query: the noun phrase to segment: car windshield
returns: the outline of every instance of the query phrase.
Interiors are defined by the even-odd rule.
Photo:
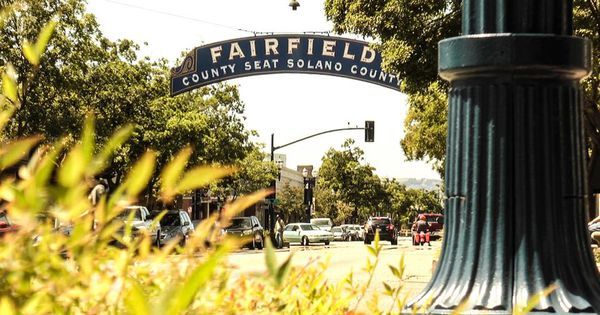
[[[434,216],[431,216],[427,217],[427,222],[430,223],[434,223],[438,221],[438,217]]]
[[[372,224],[375,225],[386,225],[390,224],[390,220],[386,218],[381,218],[383,219],[372,219]]]
[[[163,226],[175,226],[180,225],[180,218],[178,213],[166,213],[160,221],[160,225]]]
[[[316,220],[311,220],[311,224],[313,224],[321,226],[329,225],[329,220],[327,219],[320,219]]]
[[[141,220],[141,212],[140,208],[134,207],[130,208],[125,208],[117,217],[121,219],[128,219],[129,216],[131,212],[134,212],[133,220]]]
[[[332,232],[340,232],[343,230],[339,227],[334,227],[333,229],[332,227]]]
[[[303,224],[299,226],[301,227],[301,229],[306,231],[315,230],[319,230],[319,228],[317,226],[309,224]]]
[[[233,218],[229,227],[226,228],[231,229],[250,228],[251,226],[251,222],[250,218]]]

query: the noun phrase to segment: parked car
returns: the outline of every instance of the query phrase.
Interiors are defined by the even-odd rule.
[[[388,217],[370,217],[365,226],[365,230],[366,232],[364,242],[366,244],[371,244],[375,237],[376,232],[379,232],[379,236],[380,240],[386,241],[390,241],[392,245],[397,245],[397,239],[398,235],[396,227],[392,223],[391,219]]]
[[[344,224],[340,226],[344,229],[348,237],[349,242],[350,241],[357,240],[364,240],[364,233],[362,228],[360,225],[350,224]]]
[[[354,229],[357,231],[358,240],[364,241],[365,235],[365,231],[364,226],[358,225],[354,225]]]
[[[347,231],[346,231],[340,226],[336,226],[332,228],[331,232],[333,235],[333,240],[336,241],[345,241],[349,239],[349,235]]]
[[[310,223],[319,227],[319,229],[327,231],[331,231],[331,230],[333,226],[332,220],[329,218],[314,218],[310,220]]]
[[[284,242],[295,243],[300,242],[301,245],[307,246],[311,243],[323,243],[328,246],[333,239],[333,235],[331,232],[321,229],[317,226],[313,224],[305,223],[294,223],[286,225],[283,235]]]
[[[178,238],[180,247],[185,245],[190,236],[194,231],[194,227],[188,213],[182,210],[178,210],[176,211],[170,211],[166,213],[160,220],[161,231],[160,240],[160,244],[163,245],[173,240]]]
[[[444,217],[442,214],[430,213],[422,213],[417,216],[417,218],[415,218],[415,223],[418,219],[419,215],[424,215],[429,226],[430,237],[432,241],[433,240],[441,238],[443,231],[444,221]],[[413,231],[414,233],[414,228]]]
[[[131,225],[132,236],[137,236],[146,231],[151,238],[152,243],[157,246],[161,246],[161,232],[162,234],[160,223],[153,224],[152,216],[146,207],[142,206],[127,206],[114,220],[121,220],[126,225]],[[123,234],[123,229],[119,232]]]
[[[1,212],[0,215],[0,237],[4,236],[5,234],[12,233],[18,231],[19,227],[19,226],[11,222],[11,221],[6,213],[7,212]]]
[[[247,217],[236,217],[232,218],[230,225],[223,230],[223,234],[239,237],[251,237],[251,239],[246,245],[252,249],[256,248],[261,250],[264,246],[264,230],[259,221],[257,217],[253,216]]]

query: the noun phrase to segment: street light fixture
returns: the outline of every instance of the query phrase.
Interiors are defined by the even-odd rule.
[[[296,0],[291,0],[289,4],[290,8],[291,6],[293,11],[297,10],[297,7],[301,6],[300,5],[300,3]]]
[[[306,205],[306,210],[307,222],[310,223],[312,206],[313,204],[313,190],[315,183],[315,177],[312,175],[317,173],[315,172],[310,172],[305,168],[303,168],[302,173],[304,180],[304,205]]]

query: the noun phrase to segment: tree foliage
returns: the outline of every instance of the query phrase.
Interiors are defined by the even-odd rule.
[[[282,186],[278,188],[277,194],[277,198],[279,202],[276,206],[276,211],[280,213],[284,216],[286,222],[299,222],[303,221],[306,217],[306,213],[305,211],[306,207],[303,203],[303,190],[301,187],[293,186],[288,182],[284,182]]]
[[[190,163],[238,165],[242,171],[225,181],[230,187],[222,187],[224,191],[240,193],[257,189],[256,185],[267,187],[265,176],[273,176],[272,166],[262,164],[262,159],[257,156],[258,147],[250,141],[251,132],[245,128],[243,115],[245,108],[236,87],[223,84],[205,88],[172,98],[168,96],[169,69],[165,60],[152,61],[138,56],[138,45],[129,40],[112,41],[103,36],[94,16],[85,12],[85,0],[26,0],[22,1],[0,0],[0,8],[15,6],[7,15],[4,25],[0,32],[0,71],[11,64],[19,84],[18,101],[12,103],[19,108],[7,126],[6,138],[25,137],[38,134],[43,135],[45,143],[52,143],[66,136],[71,146],[76,142],[74,137],[81,128],[86,115],[93,114],[97,121],[96,133],[99,142],[105,141],[118,127],[132,122],[135,126],[131,140],[119,150],[106,170],[100,176],[121,182],[128,167],[151,147],[156,151],[156,160],[159,170],[177,152],[189,145],[194,148],[190,157]],[[47,44],[46,52],[35,66],[27,61],[22,50],[23,41],[34,42],[40,29],[50,21],[57,21],[53,36]],[[156,192],[159,177],[155,173],[145,194]],[[255,171],[249,166],[256,166]],[[255,185],[248,185],[251,180]]]
[[[384,0],[380,1],[358,0],[325,0],[326,15],[334,24],[334,31],[340,33],[353,33],[374,38],[377,43],[373,46],[382,52],[384,69],[392,73],[399,73],[403,82],[401,86],[403,92],[408,94],[409,112],[405,120],[406,136],[402,143],[402,147],[409,159],[428,159],[443,177],[446,131],[444,127],[447,102],[446,94],[448,85],[437,77],[437,45],[440,40],[460,35],[461,11],[461,1],[457,0],[436,1],[432,0]],[[593,74],[583,82],[584,91],[585,125],[591,156],[596,156],[600,147],[600,49],[595,49],[593,55]],[[600,5],[597,0],[574,0],[574,21],[575,35],[590,38],[594,47],[600,47]]]

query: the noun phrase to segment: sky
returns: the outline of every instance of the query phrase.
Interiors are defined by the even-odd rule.
[[[271,134],[275,134],[275,147],[315,133],[331,129],[360,126],[364,128],[364,120],[375,120],[375,143],[365,143],[363,130],[346,131],[319,136],[276,151],[287,155],[287,167],[294,168],[298,165],[313,165],[318,169],[322,157],[330,147],[340,149],[345,139],[352,138],[365,153],[365,162],[376,168],[375,174],[391,178],[428,178],[439,179],[439,175],[424,161],[407,161],[399,143],[404,135],[404,120],[408,108],[406,95],[391,89],[360,81],[331,76],[298,74],[270,74],[229,80],[228,84],[238,84],[241,98],[246,106],[245,116],[247,129],[255,130],[260,134],[254,141],[264,143],[266,153],[270,145]],[[154,59],[163,58],[169,60],[171,68],[176,65],[174,60],[195,47],[220,41],[250,36],[255,32],[294,33],[331,31],[333,25],[325,19],[323,0],[299,0],[300,6],[295,12],[288,6],[289,0],[262,0],[258,1],[238,0],[88,0],[88,11],[95,15],[105,36],[113,40],[130,39],[142,45],[140,55]],[[345,37],[363,38],[345,35]]]

